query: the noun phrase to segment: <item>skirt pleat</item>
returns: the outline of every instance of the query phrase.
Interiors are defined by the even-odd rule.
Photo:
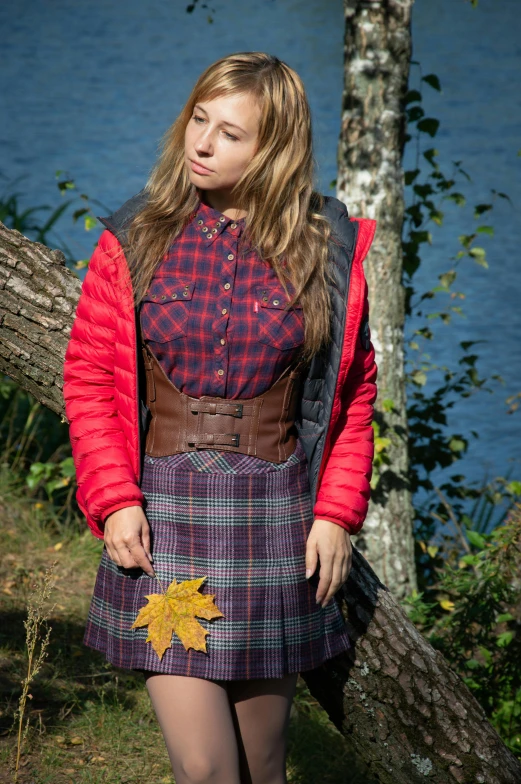
[[[148,628],[130,629],[141,607],[146,604],[146,594],[161,593],[159,582],[139,569],[125,570],[112,562],[104,548],[88,617],[84,643],[102,652],[117,667],[222,680],[282,677],[286,674],[309,670],[352,647],[338,600],[334,600],[324,609],[314,601],[319,577],[305,579],[305,546],[313,520],[306,456],[299,441],[294,453],[281,465],[243,455],[207,449],[160,458],[146,456],[141,487],[146,500],[146,514],[151,530],[154,567],[162,584],[207,576],[202,592],[212,594],[224,617],[210,621],[198,620],[210,632],[206,638],[207,652],[186,650],[175,634],[161,661],[147,640]]]

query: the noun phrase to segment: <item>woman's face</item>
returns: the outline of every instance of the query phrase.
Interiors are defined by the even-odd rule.
[[[236,185],[256,151],[260,117],[260,108],[251,94],[247,93],[219,97],[212,100],[197,103],[185,131],[185,162],[191,183],[201,189],[224,197]]]

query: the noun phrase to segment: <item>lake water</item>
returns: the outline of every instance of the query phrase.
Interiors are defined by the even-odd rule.
[[[182,106],[197,76],[209,63],[232,51],[266,50],[286,60],[304,78],[313,111],[320,188],[327,193],[336,174],[336,155],[343,74],[343,16],[341,0],[242,0],[212,0],[210,24],[207,10],[198,7],[192,15],[185,12],[186,2],[159,0],[94,0],[87,4],[64,0],[18,0],[0,7],[2,46],[0,53],[0,171],[6,179],[1,187],[10,192],[14,179],[25,176],[17,186],[25,205],[60,203],[54,177],[56,169],[66,170],[84,193],[113,209],[142,187],[156,154],[159,139]],[[466,292],[465,319],[457,320],[457,340],[486,340],[479,347],[482,374],[501,373],[506,384],[492,395],[483,392],[454,408],[452,424],[459,432],[479,431],[480,437],[458,468],[475,480],[504,473],[515,460],[515,474],[520,477],[521,412],[507,416],[504,398],[521,390],[521,260],[520,256],[521,150],[521,26],[518,0],[482,1],[476,10],[463,0],[416,0],[413,25],[414,59],[420,61],[423,74],[437,72],[443,87],[441,95],[426,87],[424,102],[429,114],[442,120],[436,143],[442,161],[460,160],[474,181],[466,190],[470,204],[490,201],[490,189],[508,193],[513,204],[499,200],[488,223],[493,223],[497,234],[485,242],[490,264],[488,272],[469,262],[463,265],[458,288]],[[435,230],[433,243],[416,278],[419,289],[430,288],[458,249],[457,235],[470,232],[475,224],[471,208],[447,210],[445,227]],[[59,225],[59,233],[77,258],[88,256],[96,239],[66,218]],[[454,328],[439,328],[432,358],[441,363],[454,364]]]

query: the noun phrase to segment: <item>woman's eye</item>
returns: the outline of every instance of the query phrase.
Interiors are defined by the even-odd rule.
[[[238,141],[237,137],[234,136],[226,132],[224,132],[227,138],[233,141]]]
[[[204,118],[197,116],[194,115],[193,118],[196,122],[197,124],[199,120],[200,121],[204,122]]]

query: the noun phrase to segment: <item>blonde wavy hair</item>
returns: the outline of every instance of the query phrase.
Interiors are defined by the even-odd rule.
[[[127,253],[136,303],[140,302],[158,265],[172,243],[198,208],[201,192],[190,182],[184,160],[184,144],[185,130],[197,103],[232,94],[252,94],[262,110],[256,152],[233,191],[235,206],[246,211],[245,241],[270,263],[287,294],[287,280],[294,286],[295,293],[288,307],[298,302],[303,308],[306,335],[301,356],[308,360],[328,342],[330,333],[330,303],[327,285],[329,222],[320,212],[323,206],[323,197],[313,189],[314,167],[310,110],[302,81],[296,72],[276,57],[260,52],[244,52],[224,57],[208,67],[198,79],[185,106],[164,137],[162,151],[145,187],[147,203],[134,217],[129,227]]]

